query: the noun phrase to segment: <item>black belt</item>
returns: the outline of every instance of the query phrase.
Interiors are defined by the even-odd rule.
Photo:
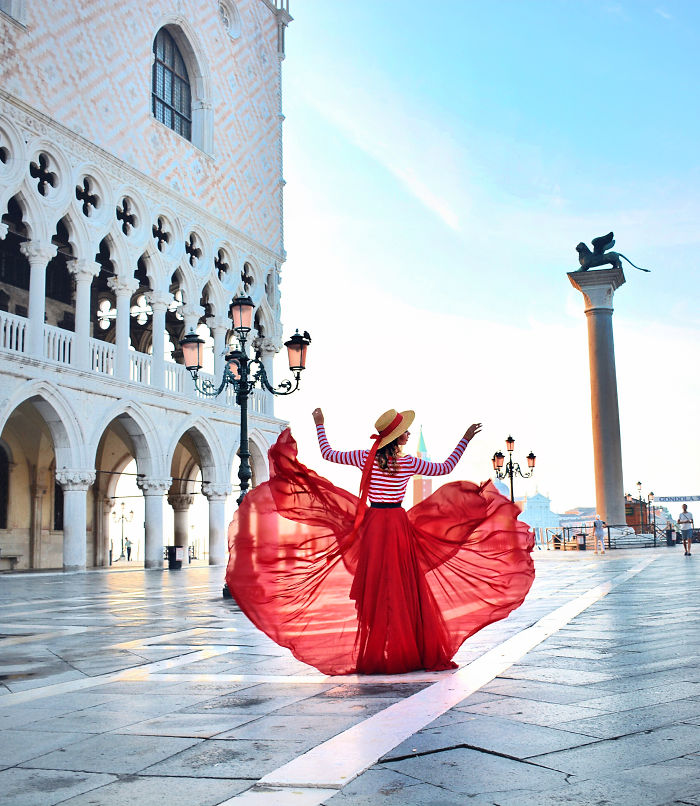
[[[370,506],[373,508],[387,509],[390,508],[402,508],[402,502],[370,502]]]

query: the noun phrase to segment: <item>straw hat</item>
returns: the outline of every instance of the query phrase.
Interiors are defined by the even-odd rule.
[[[376,448],[379,450],[397,438],[409,429],[415,417],[415,412],[411,410],[407,410],[399,413],[394,409],[390,409],[382,414],[375,423],[376,434],[381,437]]]

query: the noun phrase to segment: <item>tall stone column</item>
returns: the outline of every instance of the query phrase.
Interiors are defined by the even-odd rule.
[[[30,241],[22,244],[19,248],[29,261],[30,269],[29,298],[28,308],[29,328],[29,340],[24,349],[32,356],[40,359],[44,358],[45,291],[46,287],[46,269],[49,262],[57,253],[57,246],[50,243],[42,243]]]
[[[225,511],[226,500],[230,490],[230,484],[218,484],[211,482],[204,482],[202,486],[202,491],[209,503],[209,565],[222,565],[226,563],[228,558],[227,533],[227,527]]]
[[[115,343],[116,349],[115,376],[123,380],[129,380],[130,376],[129,355],[131,297],[138,287],[137,281],[133,278],[124,278],[116,276],[108,279],[108,286],[114,291],[116,298],[116,326]]]
[[[77,369],[87,370],[91,369],[90,362],[90,324],[91,320],[90,301],[91,282],[100,270],[100,265],[94,261],[82,259],[69,263],[69,267],[75,277],[76,284],[75,299],[75,336],[72,348],[72,363]]]
[[[614,291],[626,281],[622,269],[606,269],[568,272],[568,276],[573,286],[583,294],[588,325],[591,404],[597,510],[609,525],[625,525],[625,514],[618,401],[612,320]]]
[[[194,495],[188,494],[168,495],[168,502],[173,509],[174,517],[174,546],[187,547],[189,540],[189,510],[194,502]]]
[[[64,521],[63,526],[63,571],[85,570],[86,565],[87,502],[87,492],[90,486],[94,483],[96,474],[94,470],[79,469],[61,469],[56,471],[56,480],[61,486],[63,490]]]
[[[172,299],[169,293],[152,291],[147,295],[152,311],[152,346],[151,385],[164,389],[165,383],[164,352],[165,348],[165,320],[167,307]]]
[[[144,563],[145,568],[163,568],[163,552],[164,548],[163,531],[163,507],[164,501],[163,497],[169,490],[173,479],[163,479],[137,478],[137,484],[144,494],[145,504],[145,540]]]

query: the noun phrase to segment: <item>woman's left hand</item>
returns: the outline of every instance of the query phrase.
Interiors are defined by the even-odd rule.
[[[479,433],[482,427],[482,423],[475,423],[470,425],[464,435],[464,439],[468,441],[472,440],[474,436]]]

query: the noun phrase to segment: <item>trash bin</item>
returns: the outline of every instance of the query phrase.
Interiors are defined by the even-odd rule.
[[[171,546],[167,546],[168,568],[171,569],[181,569],[182,565],[182,561],[183,551],[182,547]]]
[[[576,536],[578,543],[578,550],[581,551],[586,550],[586,533],[578,533]]]
[[[673,530],[669,528],[670,529],[666,529],[666,540],[667,546],[671,547],[675,545],[674,539],[674,535]]]

